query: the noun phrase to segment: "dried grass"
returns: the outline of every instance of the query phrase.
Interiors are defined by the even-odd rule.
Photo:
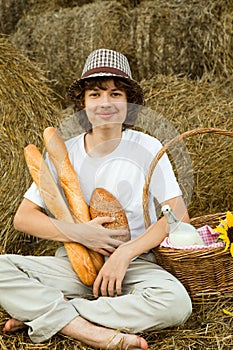
[[[28,1],[26,0],[0,0],[0,10],[1,8],[0,15],[0,32],[5,34],[9,34],[13,32],[17,23],[19,20],[23,15],[24,11],[26,11],[28,7]]]
[[[0,98],[1,102],[0,106],[1,124],[0,132],[1,142],[1,173],[0,171],[1,183],[0,187],[1,199],[0,211],[1,217],[0,230],[1,254],[12,249],[16,252],[20,252],[20,248],[21,244],[30,242],[30,239],[25,236],[16,234],[13,228],[12,219],[26,189],[31,182],[31,178],[27,170],[26,165],[24,160],[23,149],[28,143],[34,143],[41,147],[42,145],[42,132],[46,126],[57,123],[59,119],[59,114],[55,102],[55,95],[49,87],[46,80],[40,71],[25,57],[5,38],[0,38],[0,75],[1,81]]]
[[[64,96],[67,91],[67,87],[81,74],[86,58],[92,50],[103,47],[129,52],[128,33],[128,29],[130,21],[130,16],[126,8],[116,1],[109,1],[104,3],[100,2],[84,5],[82,7],[66,8],[55,11],[51,10],[41,14],[40,16],[29,13],[20,21],[17,32],[11,37],[12,41],[30,57],[34,59],[47,71],[47,75],[49,79],[54,81],[55,89]]]
[[[44,13],[51,10],[56,12],[64,8],[82,7],[83,5],[90,4],[94,2],[108,2],[108,0],[42,0],[0,0],[0,32],[7,34],[13,34],[16,30],[18,21],[26,14],[29,12],[32,15],[40,16]],[[121,4],[128,9],[133,8],[139,4],[142,0],[120,0],[116,2]]]
[[[231,76],[229,79],[217,79],[210,81],[208,76],[201,79],[193,81],[186,77],[168,76],[159,76],[152,80],[141,82],[145,91],[147,106],[157,113],[170,124],[180,133],[201,127],[211,128],[211,127],[229,130],[233,131],[233,105],[232,100],[233,80]],[[186,144],[192,161],[192,169],[195,181],[194,185],[193,194],[189,206],[189,210],[191,217],[201,216],[207,214],[211,214],[232,209],[233,188],[232,186],[233,170],[232,166],[233,162],[233,140],[229,137],[214,135],[201,135],[186,140]],[[159,126],[159,120],[156,124],[155,117],[158,114],[153,113],[149,116],[141,119],[141,127],[147,132],[151,133],[160,139],[165,142],[173,137],[168,128],[164,129]],[[180,184],[184,185],[184,189],[191,184],[190,179],[185,172],[181,172]],[[185,159],[181,158],[181,168]]]
[[[68,7],[81,6],[85,4],[93,2],[95,0],[42,0],[44,1],[36,0],[0,0],[0,32],[5,34],[9,34],[13,33],[16,29],[17,24],[20,19],[29,11],[34,14],[41,15],[41,13],[51,10],[57,11],[61,8]]]
[[[96,48],[104,47],[120,51],[128,57],[131,63],[133,74],[136,80],[150,79],[156,75],[182,74],[193,78],[202,77],[207,71],[209,75],[220,77],[233,75],[233,49],[232,30],[233,4],[231,0],[198,0],[194,2],[189,0],[184,1],[168,0],[155,0],[153,1],[143,1],[134,7],[128,7],[124,5],[124,1],[98,1],[78,7],[68,8],[59,8],[41,11],[40,15],[32,10],[26,12],[17,25],[17,29],[11,37],[12,41],[31,58],[35,59],[46,71],[49,79],[54,80],[55,88],[64,96],[70,83],[81,74],[83,65],[88,54]]]
[[[192,78],[202,77],[205,72],[216,76],[231,75],[233,70],[233,51],[232,30],[233,4],[231,0],[216,1],[210,0],[205,1],[201,0],[192,1],[192,0],[177,1],[171,0],[155,0],[153,1],[144,1],[132,11],[132,24],[131,41],[135,43],[135,72],[139,80],[144,79],[149,79],[157,74],[169,75],[170,74],[183,74]]]

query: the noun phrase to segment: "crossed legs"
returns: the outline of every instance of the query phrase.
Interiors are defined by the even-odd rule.
[[[6,322],[4,329],[8,333],[28,326],[29,335],[33,342],[38,343],[46,340],[58,332],[97,348],[110,349],[137,349],[148,350],[148,345],[145,339],[134,334],[153,327],[159,329],[180,324],[187,319],[191,312],[191,303],[185,290],[172,276],[152,263],[139,259],[133,262],[125,278],[125,284],[131,291],[118,298],[100,298],[96,300],[87,300],[72,293],[88,294],[92,291],[80,284],[68,261],[49,257],[35,257],[1,256],[0,273],[1,288],[5,293],[1,293],[0,304],[13,317]],[[127,334],[117,331],[121,327],[125,327],[130,329],[131,334]],[[98,315],[98,321],[100,325],[96,325],[96,315]]]
[[[67,335],[74,339],[81,341],[86,344],[92,346],[96,348],[109,349],[135,349],[148,350],[148,345],[145,339],[136,335],[130,334],[124,334],[108,328],[97,326],[89,322],[81,317],[77,317],[72,321],[60,331],[62,334]],[[24,323],[16,319],[12,318],[7,321],[4,327],[4,332],[13,332],[25,327],[26,327]]]

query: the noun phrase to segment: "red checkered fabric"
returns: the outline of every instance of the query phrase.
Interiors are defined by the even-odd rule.
[[[222,242],[217,242],[218,237],[219,233],[213,231],[211,227],[207,225],[206,225],[198,229],[197,229],[197,230],[206,245],[204,246],[198,245],[194,245],[182,247],[177,247],[173,246],[169,240],[169,237],[167,237],[161,242],[160,246],[163,247],[176,249],[191,250],[196,250],[210,248],[224,247],[226,243]]]
[[[126,57],[122,54],[113,50],[103,49],[99,49],[92,52],[88,57],[85,64],[82,74],[81,79],[90,77],[101,76],[119,76],[128,78],[132,79],[132,76],[130,68],[129,63]]]

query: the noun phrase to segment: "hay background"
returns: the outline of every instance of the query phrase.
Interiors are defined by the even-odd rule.
[[[180,133],[201,127],[212,127],[233,130],[233,102],[232,98],[233,84],[233,76],[228,79],[214,79],[210,81],[208,76],[205,76],[201,79],[191,80],[186,77],[170,76],[165,76],[159,75],[154,79],[142,82],[145,92],[147,105],[168,120],[177,130]],[[232,210],[233,198],[233,188],[232,184],[233,174],[233,138],[215,135],[210,134],[197,136],[187,139],[185,143],[188,149],[192,163],[192,169],[194,176],[194,184],[192,198],[187,204],[189,209],[190,216],[194,217],[228,210]],[[160,138],[156,123],[152,128],[152,123],[150,118],[146,118],[140,122],[142,127]],[[179,180],[183,189],[184,193],[189,186],[187,173],[185,172]],[[166,132],[161,141],[166,142],[172,138],[170,134]],[[184,160],[182,159],[178,166],[183,167]]]
[[[0,231],[0,253],[11,252],[20,252],[30,251],[28,244],[35,240],[30,237],[16,233],[13,228],[13,217],[18,206],[22,199],[23,194],[31,182],[31,178],[28,172],[24,159],[23,148],[30,143],[34,143],[42,150],[42,133],[45,127],[57,124],[60,116],[58,108],[58,102],[55,107],[55,93],[47,86],[47,81],[40,70],[24,56],[5,38],[0,38],[0,77],[1,81],[0,98],[0,113],[1,117],[0,124],[0,135],[1,167],[0,174],[1,182],[0,187],[1,199],[0,212],[1,216]]]
[[[89,53],[96,48],[103,47],[119,50],[129,58],[131,63],[134,77],[139,80],[150,79],[158,74],[179,74],[186,75],[192,78],[202,77],[205,72],[218,77],[231,75],[233,71],[233,47],[232,30],[233,2],[229,0],[205,0],[190,1],[160,0],[148,1],[144,0],[135,6],[126,6],[127,1],[100,1],[88,2],[83,5],[66,7],[60,6],[54,1],[30,7],[19,19],[11,33],[11,40],[30,57],[34,59],[47,73],[48,78],[57,83],[55,87],[63,96],[72,81],[81,74],[84,60]]]
[[[23,155],[23,147],[30,142],[42,149],[42,132],[47,125],[60,125],[61,118],[67,120],[62,124],[64,135],[69,134],[73,111],[64,98],[71,82],[80,75],[86,56],[94,49],[101,47],[119,50],[129,58],[134,77],[140,81],[145,91],[148,110],[142,115],[138,126],[146,132],[156,135],[159,129],[161,140],[165,142],[172,134],[158,127],[154,121],[164,119],[179,132],[199,127],[218,127],[233,130],[233,105],[232,101],[233,81],[233,0],[140,0],[122,0],[118,1],[88,0],[0,0],[0,31],[2,35],[0,42],[0,72],[1,86],[0,91],[1,183],[0,187],[1,203],[0,252],[31,253],[38,255],[49,254],[54,251],[56,245],[14,231],[12,223],[14,214],[31,179],[26,168]],[[195,185],[189,208],[192,217],[209,213],[232,209],[233,188],[232,184],[233,170],[232,139],[219,136],[204,135],[185,141],[192,158]],[[195,302],[193,315],[183,327],[143,334],[152,349],[230,350],[233,346],[232,317],[223,314],[223,307],[232,312],[232,294],[212,301]],[[0,332],[0,349],[49,349],[53,350],[76,349],[92,349],[76,341],[57,335],[43,344],[32,344],[24,331],[8,336]],[[8,316],[1,309],[0,316],[2,327]],[[185,189],[189,185],[185,176],[180,179]]]

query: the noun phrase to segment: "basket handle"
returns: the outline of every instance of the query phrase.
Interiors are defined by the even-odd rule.
[[[231,137],[233,137],[233,131],[223,130],[225,129],[213,128],[198,128],[183,133],[175,137],[165,144],[157,154],[151,163],[145,181],[143,189],[143,207],[144,219],[146,228],[148,228],[149,227],[151,223],[149,211],[149,187],[151,179],[153,172],[161,157],[165,154],[169,147],[170,147],[176,144],[182,140],[198,134],[203,134],[210,133],[223,135]]]

